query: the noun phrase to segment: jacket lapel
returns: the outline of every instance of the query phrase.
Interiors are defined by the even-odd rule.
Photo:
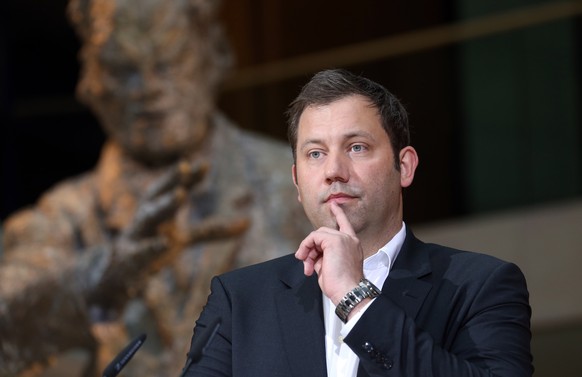
[[[399,254],[386,280],[382,289],[382,294],[387,296],[401,308],[402,308],[409,317],[416,318],[418,312],[432,287],[430,283],[420,280],[421,277],[425,276],[431,272],[429,257],[429,253],[422,250],[424,244],[420,241],[412,234],[411,230],[407,226],[407,233],[405,241]]]
[[[387,296],[407,314],[410,318],[416,318],[418,312],[431,289],[433,285],[419,279],[431,272],[428,253],[421,250],[423,243],[417,239],[407,226],[407,233],[405,241],[399,254],[382,288],[382,294]],[[357,377],[370,377],[360,362],[358,368]]]
[[[322,302],[322,294],[318,284],[316,275],[309,277],[304,276],[302,263],[298,262],[291,270],[289,276],[282,278],[283,283],[289,288],[282,292],[276,297],[277,313],[287,358],[293,375],[298,377],[312,375],[324,376],[327,374],[325,350],[325,339]]]

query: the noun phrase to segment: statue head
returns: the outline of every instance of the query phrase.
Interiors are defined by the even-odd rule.
[[[70,0],[68,10],[71,21],[82,41],[80,56],[82,66],[77,91],[78,98],[92,109],[109,136],[134,158],[149,164],[164,164],[196,149],[204,139],[208,129],[210,115],[214,110],[217,88],[232,60],[229,48],[217,18],[218,0]]]

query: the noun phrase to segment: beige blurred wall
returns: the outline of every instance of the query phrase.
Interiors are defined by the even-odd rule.
[[[530,300],[533,312],[532,319],[533,326],[543,326],[565,321],[582,320],[582,199],[555,204],[533,207],[514,211],[491,214],[484,216],[430,224],[414,227],[415,234],[424,241],[439,243],[462,249],[483,252],[517,264],[525,274],[530,292]]]
[[[579,362],[582,352],[582,199],[568,201],[506,212],[494,213],[478,217],[414,226],[414,232],[423,241],[443,244],[462,249],[483,252],[517,264],[525,274],[528,284],[532,309],[532,352],[534,356],[535,377],[578,377],[582,374]]]

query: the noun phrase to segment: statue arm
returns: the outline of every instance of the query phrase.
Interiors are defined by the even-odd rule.
[[[35,363],[42,363],[55,353],[74,347],[93,348],[95,344],[90,332],[89,320],[84,302],[77,288],[71,278],[75,273],[75,262],[71,256],[74,251],[66,250],[65,245],[72,241],[69,232],[70,226],[58,218],[50,218],[36,207],[19,212],[6,222],[3,237],[4,245],[0,268],[0,368],[0,375],[13,375]],[[46,233],[52,234],[44,243],[40,241]]]

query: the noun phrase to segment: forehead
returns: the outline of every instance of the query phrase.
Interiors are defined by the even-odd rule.
[[[195,49],[196,41],[202,38],[201,25],[192,25],[198,21],[189,16],[192,9],[186,6],[185,2],[180,0],[164,1],[154,0],[116,0],[114,10],[108,14],[104,13],[96,13],[94,24],[95,35],[102,31],[96,27],[103,24],[108,31],[103,43],[93,45],[93,55],[98,55],[101,60],[112,63],[130,60],[138,62],[144,59],[155,59],[161,61],[173,59],[177,55],[186,52],[196,53]]]
[[[315,128],[330,129],[340,125],[344,127],[358,128],[363,126],[382,129],[380,115],[377,108],[365,97],[360,95],[350,95],[334,101],[328,104],[320,105],[311,105],[305,108],[299,119],[298,126],[298,131]]]
[[[380,142],[389,141],[389,137],[382,126],[381,120],[378,110],[363,96],[355,95],[346,97],[328,104],[307,107],[299,119],[297,139],[297,147],[301,149],[314,144],[343,143],[358,137],[372,142]]]

